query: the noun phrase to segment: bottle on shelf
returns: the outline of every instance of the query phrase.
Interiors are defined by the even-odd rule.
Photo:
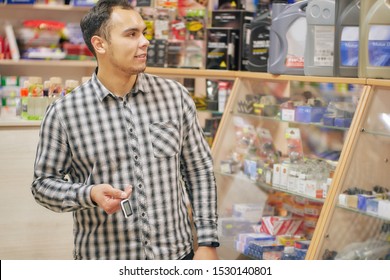
[[[267,67],[268,62],[270,38],[271,17],[269,8],[267,3],[260,3],[263,1],[259,1],[257,16],[253,20],[249,26],[249,44],[249,50],[248,63],[247,67],[249,71],[256,72],[267,72],[268,66]]]
[[[306,39],[307,28],[306,13],[306,8],[308,4],[308,0],[304,0],[293,4],[278,2],[272,4],[272,17],[270,33],[270,43],[268,65],[268,72],[274,74],[281,74],[304,75],[304,58]]]
[[[304,74],[307,76],[334,76],[334,52],[335,30],[335,0],[310,0],[306,9],[307,30],[304,61]]]

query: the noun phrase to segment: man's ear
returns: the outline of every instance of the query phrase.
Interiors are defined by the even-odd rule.
[[[91,42],[94,48],[96,53],[100,53],[101,54],[105,53],[106,49],[105,51],[106,44],[105,40],[99,36],[96,35],[91,38]]]

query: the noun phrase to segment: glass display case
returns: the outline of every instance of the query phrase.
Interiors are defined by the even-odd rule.
[[[363,105],[360,109],[359,115],[351,129],[351,135],[346,142],[344,151],[341,158],[343,165],[336,173],[332,192],[324,206],[327,214],[321,217],[319,227],[314,239],[317,249],[309,252],[309,257],[315,259],[390,259],[390,175],[389,171],[390,165],[390,114],[389,110],[390,98],[389,80],[368,80],[366,90],[362,99]]]
[[[285,251],[291,253],[291,247],[297,246],[294,250],[295,259],[305,259],[318,221],[323,212],[323,205],[327,198],[341,154],[363,91],[365,80],[312,77],[286,76],[275,76],[263,73],[242,73],[237,79],[217,134],[213,151],[218,191],[220,248],[218,249],[221,259],[282,259]]]

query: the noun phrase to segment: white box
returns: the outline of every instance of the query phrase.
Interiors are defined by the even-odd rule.
[[[283,189],[287,189],[288,186],[289,170],[290,167],[289,164],[287,164],[283,163],[281,166],[280,179],[280,183],[279,187]]]
[[[274,164],[273,167],[272,181],[272,185],[276,187],[279,187],[280,185],[281,164]]]

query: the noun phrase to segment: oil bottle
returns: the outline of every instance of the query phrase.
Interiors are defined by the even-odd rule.
[[[361,2],[360,31],[360,41],[358,75],[359,77],[370,78],[381,78],[390,79],[390,0],[365,0]]]
[[[306,45],[305,49],[304,66],[304,73],[308,76],[312,75],[315,76],[334,76],[334,49],[335,27],[335,0],[310,0],[306,10],[307,28]]]
[[[259,0],[257,14],[249,26],[247,34],[249,49],[247,70],[254,72],[267,72],[268,64],[270,37],[270,33],[271,17],[269,8],[269,4],[263,2]]]
[[[304,0],[292,4],[282,3],[273,3],[271,13],[272,17],[270,33],[270,44],[268,66],[268,72],[274,74],[281,74],[304,75],[304,56],[307,26],[306,15],[306,8],[309,2]]]
[[[336,20],[335,39],[334,62],[334,72],[335,76],[348,77],[358,77],[359,45],[359,31],[360,9],[360,0],[338,0],[336,3]]]

